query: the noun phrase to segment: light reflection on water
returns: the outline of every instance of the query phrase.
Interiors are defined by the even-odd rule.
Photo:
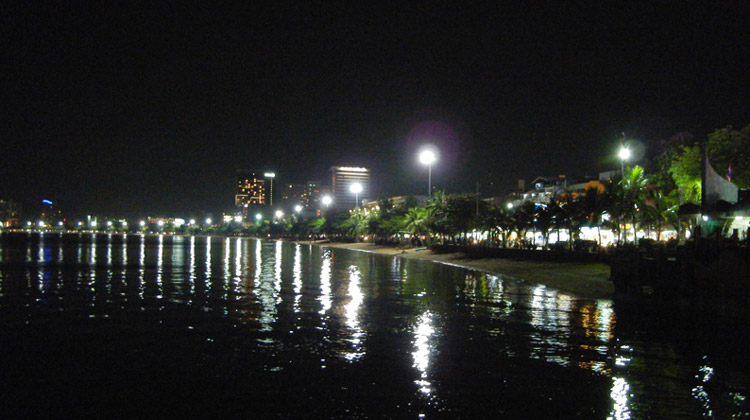
[[[484,358],[501,357],[493,363],[503,366],[506,360],[534,360],[572,372],[590,372],[590,381],[606,388],[607,419],[643,418],[663,402],[664,395],[655,395],[656,388],[670,388],[669,405],[683,410],[682,417],[746,411],[744,383],[715,386],[718,368],[705,361],[693,366],[687,357],[677,355],[671,342],[641,342],[637,332],[617,331],[618,312],[611,301],[581,299],[541,286],[530,286],[504,277],[411,260],[256,239],[123,235],[57,235],[29,237],[20,250],[2,241],[0,263],[23,262],[22,271],[0,270],[0,311],[9,306],[7,299],[29,299],[31,308],[45,306],[60,312],[81,313],[85,318],[114,316],[122,308],[163,314],[158,322],[176,322],[167,315],[178,305],[191,306],[203,313],[216,312],[236,325],[242,325],[263,349],[271,349],[273,359],[265,370],[272,372],[294,369],[280,354],[315,354],[319,369],[331,370],[333,357],[353,366],[368,365],[370,358],[383,357],[385,345],[388,363],[398,363],[398,355],[408,355],[407,369],[398,372],[408,377],[415,393],[433,401],[452,394],[450,377],[461,373],[441,370],[456,360],[445,360],[440,348],[485,346],[474,350]],[[184,328],[192,331],[204,316],[181,314],[190,317]],[[210,324],[203,327],[208,340],[215,341]],[[491,362],[480,360],[460,360],[471,365]],[[74,277],[61,270],[72,265]],[[442,406],[451,406],[447,398]]]

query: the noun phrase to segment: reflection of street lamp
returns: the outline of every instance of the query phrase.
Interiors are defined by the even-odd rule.
[[[419,156],[420,162],[428,166],[428,197],[431,197],[431,167],[433,163],[434,163],[436,159],[436,155],[433,151],[428,149],[421,152]]]
[[[355,194],[355,208],[358,208],[358,203],[359,205],[358,198],[358,194],[363,191],[361,190],[363,189],[361,184],[359,183],[354,183],[350,185],[350,191]]]
[[[275,177],[275,173],[271,172],[268,172],[263,174],[266,178],[270,178],[270,187],[269,202],[269,206],[273,206],[273,181]]]
[[[631,153],[630,151],[626,146],[622,145],[619,151],[619,156],[621,160],[621,175],[624,180],[624,161],[630,158]]]

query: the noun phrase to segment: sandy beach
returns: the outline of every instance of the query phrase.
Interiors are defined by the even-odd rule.
[[[342,248],[405,258],[421,259],[479,270],[489,273],[513,277],[531,284],[540,284],[584,298],[597,299],[611,299],[614,290],[613,283],[609,280],[610,270],[609,265],[601,263],[543,262],[496,258],[476,259],[467,259],[462,253],[444,254],[436,254],[424,248],[401,248],[381,246],[370,243],[338,243],[318,242],[319,246],[335,248]]]

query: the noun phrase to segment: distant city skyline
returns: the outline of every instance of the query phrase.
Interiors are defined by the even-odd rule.
[[[431,167],[433,188],[454,192],[480,190],[498,192],[513,190],[519,179],[561,174],[576,178],[618,168],[617,148],[623,136],[641,143],[644,152],[631,161],[643,164],[670,136],[685,132],[700,140],[717,128],[750,124],[750,55],[743,53],[750,44],[750,2],[639,4],[564,3],[418,4],[381,5],[373,3],[338,5],[314,3],[294,4],[183,5],[154,3],[139,9],[112,2],[93,7],[86,3],[7,3],[2,12],[4,67],[0,87],[5,105],[0,133],[0,200],[15,200],[28,212],[39,208],[42,199],[48,198],[67,212],[121,215],[223,212],[232,208],[234,170],[241,168],[273,169],[278,177],[273,183],[301,184],[311,179],[325,180],[331,164],[367,167],[371,172],[370,196],[424,194],[429,170],[416,160],[420,149],[428,143],[440,150],[440,159]]]

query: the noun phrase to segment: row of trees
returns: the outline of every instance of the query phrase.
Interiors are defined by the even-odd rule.
[[[605,182],[590,182],[584,192],[560,191],[546,204],[524,202],[511,208],[507,206],[513,197],[491,203],[481,200],[474,194],[446,194],[438,190],[425,206],[418,206],[414,198],[397,207],[383,198],[374,209],[360,209],[350,212],[327,214],[323,217],[309,219],[293,214],[281,219],[266,219],[249,227],[235,221],[211,226],[156,224],[122,227],[134,231],[203,234],[247,235],[266,237],[287,237],[301,239],[326,237],[340,240],[386,242],[409,240],[422,246],[431,241],[445,243],[467,243],[480,237],[484,244],[504,247],[521,244],[528,232],[535,232],[543,241],[536,246],[547,246],[553,233],[563,231],[568,234],[567,246],[571,246],[584,226],[597,230],[601,245],[601,229],[610,229],[620,241],[630,236],[636,238],[636,230],[653,232],[659,241],[666,226],[684,229],[690,227],[681,223],[678,214],[679,204],[700,203],[701,159],[704,147],[714,167],[719,173],[727,173],[740,188],[750,188],[750,125],[737,131],[729,127],[715,131],[701,144],[688,135],[680,134],[662,143],[652,155],[645,159],[645,167],[634,166],[625,170],[621,179]],[[100,225],[98,229],[107,231],[117,229],[116,225]]]
[[[680,221],[678,211],[680,204],[700,204],[700,187],[702,155],[705,148],[712,166],[720,173],[725,174],[742,189],[750,188],[750,125],[739,130],[729,127],[713,131],[704,142],[697,142],[689,135],[681,133],[662,143],[646,161],[644,167],[636,165],[625,170],[622,179],[602,183],[591,182],[582,194],[564,190],[543,205],[527,202],[513,208],[506,207],[507,199],[495,206],[479,199],[473,194],[445,194],[438,191],[425,207],[408,205],[397,207],[382,199],[375,210],[358,210],[346,215],[336,215],[311,221],[290,221],[280,232],[303,237],[325,236],[350,240],[393,241],[397,236],[406,234],[422,243],[426,240],[445,242],[467,243],[472,237],[472,232],[484,232],[484,243],[505,247],[510,245],[510,238],[525,238],[527,232],[536,232],[541,235],[543,243],[538,245],[547,246],[552,232],[567,232],[569,247],[585,225],[598,230],[601,244],[601,229],[610,229],[620,241],[627,239],[626,229],[630,229],[634,239],[638,229],[653,234],[659,241],[666,226],[678,229],[690,229],[689,221]]]
[[[547,246],[552,233],[562,231],[569,233],[568,246],[572,247],[573,241],[584,226],[599,229],[608,228],[622,236],[624,226],[640,227],[655,231],[658,237],[666,224],[678,225],[676,209],[658,190],[648,188],[643,168],[636,166],[627,170],[625,178],[619,182],[593,183],[581,195],[565,191],[543,206],[527,202],[510,209],[505,202],[496,205],[477,199],[476,194],[446,194],[438,190],[425,207],[393,206],[388,200],[382,199],[374,210],[359,209],[347,214],[336,214],[312,220],[291,218],[277,224],[277,234],[299,238],[326,237],[352,241],[367,239],[376,242],[394,242],[405,237],[423,246],[428,241],[466,244],[478,237],[472,233],[483,232],[481,242],[486,245],[506,247],[521,244],[510,240],[524,238],[528,232],[539,232],[544,243],[535,245]],[[268,234],[274,225],[269,224]]]

